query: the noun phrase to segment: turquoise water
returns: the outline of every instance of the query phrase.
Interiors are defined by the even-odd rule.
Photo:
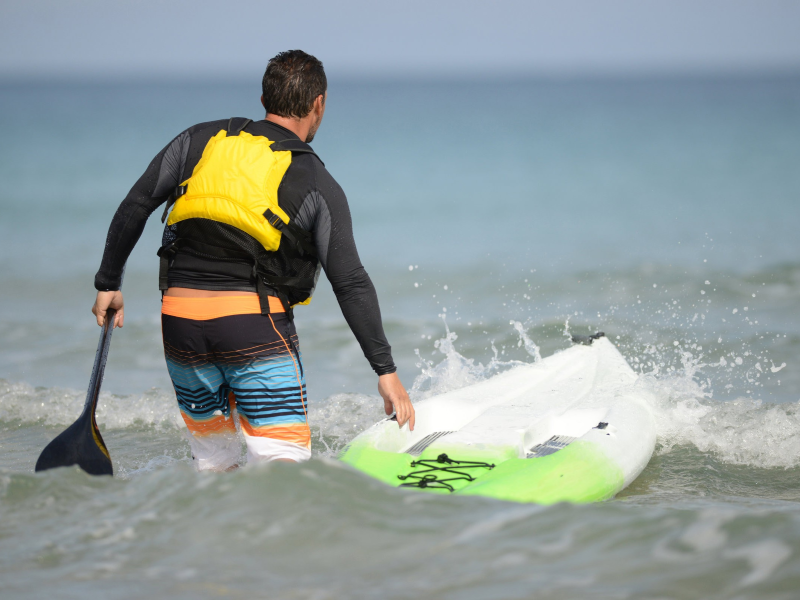
[[[275,465],[226,475],[194,474],[161,354],[155,253],[162,228],[154,217],[130,259],[125,279],[126,327],[115,335],[97,418],[119,475],[114,480],[92,479],[76,471],[31,473],[40,449],[79,414],[99,332],[88,311],[107,226],[119,202],[156,152],[189,124],[233,115],[259,118],[259,84],[1,84],[0,221],[0,570],[4,597],[182,597],[371,598],[793,598],[800,583],[800,241],[800,78],[698,80],[459,82],[332,82],[326,116],[314,146],[349,196],[361,258],[375,282],[401,377],[417,398],[477,381],[568,345],[566,334],[605,330],[654,394],[659,436],[657,453],[641,477],[615,501],[593,506],[528,507],[481,499],[434,497],[384,487],[337,465],[334,453],[382,414],[374,379],[325,282],[311,306],[296,311],[307,371],[315,460],[304,466]]]

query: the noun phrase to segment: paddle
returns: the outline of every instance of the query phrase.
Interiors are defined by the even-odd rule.
[[[109,350],[116,310],[110,308],[106,314],[104,326],[100,337],[83,412],[73,424],[49,443],[42,452],[37,461],[35,471],[39,471],[76,464],[86,472],[93,475],[114,475],[110,457],[95,420],[95,412]]]

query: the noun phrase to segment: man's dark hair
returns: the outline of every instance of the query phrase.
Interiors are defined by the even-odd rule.
[[[313,56],[299,50],[290,50],[280,53],[270,60],[262,80],[262,88],[264,103],[267,113],[285,117],[302,118],[309,114],[317,97],[326,93],[327,81],[322,62]]]

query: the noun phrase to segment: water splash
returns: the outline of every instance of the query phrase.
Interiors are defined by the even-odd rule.
[[[0,422],[39,423],[49,426],[66,426],[74,422],[81,412],[85,401],[85,392],[58,388],[33,387],[24,383],[12,383],[0,378]],[[101,393],[97,410],[97,421],[102,428],[119,429],[134,427],[145,427],[175,429],[184,426],[173,395],[157,389],[151,389],[142,394],[120,395]]]
[[[656,419],[660,454],[668,454],[677,447],[690,445],[727,463],[766,468],[789,468],[800,466],[800,403],[776,404],[746,397],[729,400],[715,399],[707,372],[710,368],[732,376],[734,369],[759,372],[754,365],[733,364],[733,366],[707,363],[701,346],[695,343],[682,342],[678,344],[645,344],[642,355],[631,358],[629,351],[628,361],[641,373],[636,385],[652,403],[651,407]],[[438,363],[422,358],[417,350],[421,372],[415,380],[411,392],[413,398],[420,399],[460,388],[489,378],[502,371],[525,363],[518,361],[500,361],[496,348],[490,361],[485,365],[460,354],[456,348],[457,334],[445,324],[445,335],[434,344],[444,358]],[[535,361],[540,359],[539,348],[528,335],[520,322],[510,321],[520,338],[519,343]],[[569,332],[569,318],[564,329]],[[744,358],[756,361],[749,354]]]
[[[652,392],[661,455],[667,454],[679,446],[692,445],[702,452],[712,454],[723,462],[765,468],[779,467],[788,468],[800,466],[800,403],[774,404],[750,398],[721,401],[712,399],[697,382],[686,375],[679,373],[662,377],[651,374],[642,375],[636,384]]]
[[[413,399],[421,399],[462,388],[487,379],[505,370],[525,363],[515,360],[504,361],[499,359],[498,351],[492,342],[493,356],[486,365],[461,355],[454,345],[459,336],[448,327],[445,316],[441,315],[445,329],[445,335],[434,342],[434,346],[445,358],[437,364],[421,356],[419,349],[414,350],[419,361],[415,364],[421,371],[414,381],[409,393]],[[538,353],[538,347],[529,339],[521,325],[515,328],[521,334],[520,345],[524,344],[526,349],[534,356]]]
[[[521,322],[512,320],[510,323],[518,333],[520,338],[519,341],[518,346],[524,346],[526,351],[534,360],[534,362],[538,362],[542,359],[539,346],[535,344],[527,334]]]
[[[312,445],[315,452],[320,455],[330,457],[335,457],[351,439],[385,416],[383,400],[378,396],[363,394],[342,393],[331,396],[321,403],[311,404],[309,408],[309,420],[312,430]]]

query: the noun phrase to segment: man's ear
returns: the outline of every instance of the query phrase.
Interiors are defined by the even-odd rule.
[[[263,93],[260,98],[261,104],[263,105],[261,106],[265,108],[266,111],[265,101],[264,103],[264,98]]]

